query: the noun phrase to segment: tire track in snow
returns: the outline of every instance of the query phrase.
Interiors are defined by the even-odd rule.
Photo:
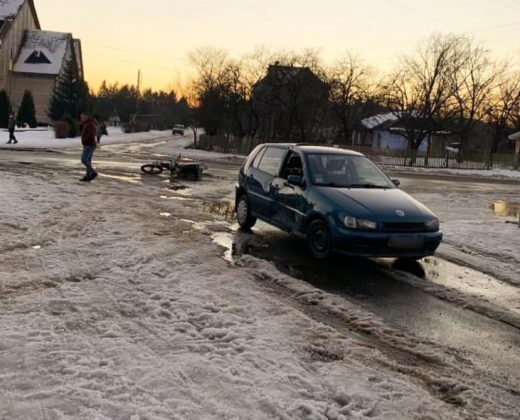
[[[434,396],[445,402],[461,409],[476,413],[487,407],[498,410],[506,417],[519,402],[520,390],[500,383],[483,375],[478,369],[456,351],[389,327],[376,317],[342,299],[280,273],[270,264],[249,256],[245,256],[241,259],[250,272],[272,297],[294,307],[315,320],[331,327],[343,334],[350,335],[354,332],[359,339],[373,346],[391,359],[391,363],[383,358],[379,359],[378,363],[399,373],[412,378],[420,385]],[[375,360],[367,360],[368,365]]]

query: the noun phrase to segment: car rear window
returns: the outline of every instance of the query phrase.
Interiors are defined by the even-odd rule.
[[[286,149],[275,147],[268,147],[261,159],[258,169],[264,172],[273,176],[276,176],[279,168],[286,153]]]

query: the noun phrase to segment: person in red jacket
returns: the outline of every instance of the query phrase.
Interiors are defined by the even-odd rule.
[[[80,180],[86,182],[90,182],[95,179],[98,175],[92,166],[92,159],[98,143],[96,139],[96,133],[97,129],[95,120],[87,113],[82,113],[80,119],[81,140],[83,147],[83,151],[81,159],[82,164],[86,166],[86,176]]]

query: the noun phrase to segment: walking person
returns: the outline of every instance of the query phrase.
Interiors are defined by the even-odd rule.
[[[104,121],[100,120],[98,120],[97,123],[96,138],[97,136],[97,143],[100,144],[101,139],[103,135],[108,135],[107,127]]]
[[[9,136],[9,140],[6,144],[17,144],[18,142],[14,134],[15,133],[16,123],[15,117],[13,112],[12,111],[9,113],[8,128]]]
[[[97,129],[95,120],[87,113],[82,113],[80,119],[81,139],[83,147],[83,151],[81,159],[82,164],[86,166],[86,176],[80,180],[83,182],[90,182],[95,179],[98,175],[92,166],[92,159],[98,143],[96,139],[96,133]]]

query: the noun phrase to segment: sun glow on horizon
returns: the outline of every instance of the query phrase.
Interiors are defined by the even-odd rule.
[[[320,49],[324,62],[330,62],[345,52],[350,51],[378,70],[387,71],[397,64],[401,56],[412,52],[419,41],[436,32],[466,34],[483,43],[497,59],[508,59],[513,69],[520,68],[520,6],[488,0],[437,0],[433,6],[431,1],[393,0],[373,0],[370,4],[347,0],[324,0],[320,2],[285,0],[243,1],[229,0],[214,1],[208,0],[150,0],[145,4],[132,0],[90,0],[87,8],[78,9],[78,4],[69,0],[34,0],[43,29],[71,32],[82,41],[83,55],[87,80],[94,90],[98,89],[102,81],[136,84],[138,69],[143,71],[143,88],[183,90],[192,72],[187,54],[196,48],[208,46],[225,49],[234,57],[250,52],[257,46],[264,45],[273,50],[301,50],[305,48]]]

